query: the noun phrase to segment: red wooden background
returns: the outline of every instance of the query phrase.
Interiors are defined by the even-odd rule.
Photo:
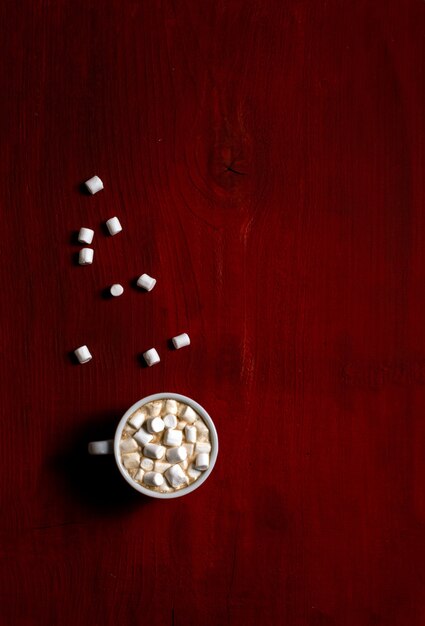
[[[1,501],[2,623],[9,625],[146,624],[153,626],[305,626],[422,626],[425,622],[425,176],[425,4],[418,0],[143,0],[30,0],[1,3],[0,125],[1,209]],[[206,407],[216,422],[222,448],[215,470],[205,485],[189,497],[167,502],[145,499],[126,485],[110,458],[87,458],[87,441],[111,436],[122,413],[137,399],[159,390],[187,393]],[[95,262],[90,268],[75,265],[75,232],[82,225],[95,228]],[[80,183],[96,173],[104,180],[106,190],[92,197],[82,194]],[[68,353],[85,342],[95,356],[87,366],[74,365]],[[134,289],[131,282],[144,271],[159,279],[150,295]],[[139,354],[154,345],[163,357],[160,366],[142,368]],[[193,346],[178,352],[168,349],[169,337],[187,330]],[[117,214],[125,230],[118,237],[107,237],[100,224]],[[115,281],[125,284],[124,297],[108,301],[102,291]]]

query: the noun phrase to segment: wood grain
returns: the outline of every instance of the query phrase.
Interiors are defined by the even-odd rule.
[[[425,381],[424,54],[425,4],[418,0],[318,0],[109,0],[103,1],[33,0],[1,3],[0,146],[2,230],[1,261],[1,565],[2,623],[10,625],[80,624],[174,626],[272,625],[299,626],[422,626],[425,621]],[[111,436],[119,417],[137,399],[160,390],[187,393],[206,407],[217,424],[221,447],[216,469],[203,487],[188,497],[166,503],[146,500],[127,486],[109,458],[87,458],[87,441]],[[95,262],[90,268],[76,265],[75,233],[82,225],[95,228]],[[92,198],[81,192],[81,182],[96,173],[104,180],[105,190]],[[144,271],[158,278],[157,287],[149,294],[135,290],[132,281]],[[86,342],[95,358],[82,367],[73,364],[69,352]],[[177,352],[167,348],[170,336],[188,331],[193,346]],[[161,354],[160,366],[142,368],[139,354],[154,345]],[[100,225],[117,214],[124,233],[108,238]],[[125,295],[111,301],[101,295],[114,281],[125,285]]]

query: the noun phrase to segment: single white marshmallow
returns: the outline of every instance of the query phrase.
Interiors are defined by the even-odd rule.
[[[187,454],[189,458],[190,457],[193,455],[194,449],[194,444],[192,443],[184,443],[183,446],[187,450]]]
[[[187,484],[188,480],[186,475],[182,468],[178,465],[173,465],[164,473],[169,483],[173,488],[177,488],[184,484]]]
[[[197,454],[202,453],[208,453],[208,455],[211,451],[211,444],[207,442],[198,442],[195,447],[195,451]]]
[[[187,472],[190,478],[191,478],[195,480],[203,473],[200,471],[195,469],[193,464],[190,464],[190,465],[188,468]]]
[[[185,437],[187,442],[190,443],[195,443],[197,439],[197,429],[193,426],[187,425],[184,430],[185,432]]]
[[[136,441],[131,437],[130,438],[121,440],[120,445],[120,449],[123,454],[124,454],[136,451],[138,449],[138,445]]]
[[[187,456],[187,450],[182,446],[178,447],[169,448],[166,452],[166,457],[169,462],[174,463],[179,463],[182,461],[186,460]]]
[[[135,475],[134,477],[136,481],[142,482],[143,480],[144,473],[145,473],[143,469],[139,469]]]
[[[174,429],[177,425],[177,419],[175,415],[171,414],[167,414],[163,419],[165,426],[165,428],[170,429]]]
[[[160,358],[158,353],[155,348],[153,348],[143,353],[143,356],[148,366],[150,367],[160,362]]]
[[[153,278],[146,274],[142,274],[138,279],[137,282],[137,286],[146,290],[147,291],[151,291],[154,287],[157,281]]]
[[[165,409],[167,413],[167,414],[171,414],[176,415],[177,413],[178,407],[177,402],[173,399],[167,399],[165,405]]]
[[[171,465],[170,463],[166,463],[161,461],[155,461],[155,463],[154,467],[155,471],[160,473],[163,474]]]
[[[78,237],[78,241],[81,243],[91,244],[94,236],[94,230],[88,228],[82,227],[79,232]]]
[[[205,431],[201,432],[198,431],[197,440],[201,442],[209,442],[209,431]]]
[[[179,430],[169,429],[165,433],[163,440],[163,444],[167,446],[177,447],[182,445],[183,432]]]
[[[111,236],[115,235],[122,231],[122,227],[118,218],[116,217],[112,217],[106,221],[106,226]]]
[[[150,486],[157,487],[161,486],[164,482],[164,478],[162,474],[157,472],[147,472],[144,476],[144,483]]]
[[[156,417],[160,415],[161,414],[162,406],[162,401],[154,401],[150,403],[146,406],[149,408],[149,412],[152,417]]]
[[[143,449],[143,454],[147,457],[156,460],[160,460],[164,457],[166,449],[165,447],[157,444],[149,443]]]
[[[123,294],[124,290],[124,289],[121,284],[113,284],[110,288],[110,292],[112,296],[117,297]]]
[[[164,425],[164,421],[159,417],[153,417],[155,418],[150,418],[146,420],[146,428],[149,432],[153,434],[157,434],[163,431],[165,426]]]
[[[134,434],[134,438],[142,447],[145,446],[152,441],[153,437],[154,436],[148,433],[147,433],[145,429],[142,427],[139,431]]]
[[[195,465],[195,469],[202,471],[204,471],[208,469],[209,465],[209,454],[207,453],[199,453],[196,458]]]
[[[186,427],[187,423],[184,421],[179,421],[177,424],[176,429],[181,430],[182,430]]]
[[[178,464],[182,467],[183,470],[187,470],[188,466],[189,463],[187,459]]]
[[[135,452],[123,455],[122,460],[124,466],[128,469],[138,468],[140,463],[140,454],[136,452]]]
[[[146,458],[142,458],[140,465],[141,468],[146,471],[150,471],[153,470],[154,466],[154,462],[152,459]]]
[[[180,415],[181,419],[191,424],[195,422],[198,419],[198,415],[196,413],[190,406],[186,405],[180,412],[179,416]]]
[[[83,345],[75,350],[74,353],[78,360],[80,364],[82,364],[86,363],[92,359],[92,356],[87,346]]]
[[[179,349],[186,346],[190,345],[190,339],[187,333],[184,333],[179,335],[172,338],[172,342],[175,349]]]
[[[137,429],[141,427],[144,422],[146,418],[146,414],[143,410],[139,409],[128,419],[129,423]]]
[[[79,253],[79,264],[82,265],[92,264],[94,255],[94,250],[91,248],[82,248]]]
[[[104,186],[102,180],[96,175],[86,181],[85,184],[87,188],[91,194],[94,194],[101,190],[103,190]]]

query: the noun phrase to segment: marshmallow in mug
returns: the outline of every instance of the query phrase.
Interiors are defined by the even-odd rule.
[[[183,432],[179,430],[171,429],[167,429],[167,430],[163,438],[163,442],[165,446],[176,447],[181,446],[182,444]]]
[[[177,419],[175,415],[171,414],[167,414],[163,419],[164,424],[166,429],[172,429],[176,428],[177,424]]]
[[[126,427],[122,431],[120,449],[122,464],[133,480],[146,488],[163,493],[183,489],[197,480],[208,468],[211,449],[211,439],[209,429],[198,413],[188,404],[171,399],[151,401],[139,408],[128,418]]]

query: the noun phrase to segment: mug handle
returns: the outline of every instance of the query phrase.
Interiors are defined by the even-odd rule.
[[[96,441],[88,443],[88,451],[90,455],[101,455],[112,454],[114,451],[114,440],[106,440],[104,441]]]

